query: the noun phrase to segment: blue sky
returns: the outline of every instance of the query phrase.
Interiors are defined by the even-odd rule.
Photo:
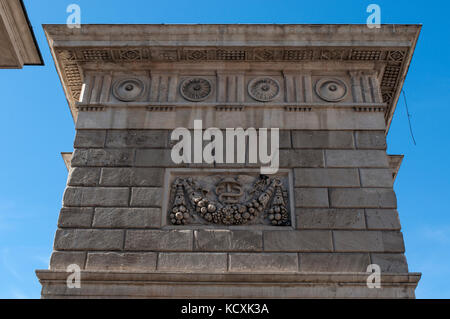
[[[81,6],[83,23],[365,23],[367,17],[366,8],[372,2],[381,6],[382,23],[423,23],[423,28],[404,87],[407,97],[417,146],[412,145],[404,103],[400,99],[388,137],[388,153],[393,154],[404,154],[405,158],[395,184],[399,212],[405,237],[406,253],[410,270],[424,273],[416,293],[418,298],[450,298],[450,209],[447,201],[450,196],[450,170],[448,166],[450,129],[449,22],[450,1],[322,1],[251,0],[203,1],[164,1],[142,0],[138,1],[96,0],[71,1],[59,0],[24,0],[46,65],[42,67],[29,66],[21,70],[0,70],[0,141],[0,173],[0,298],[39,298],[41,289],[33,270],[47,268],[67,174],[59,152],[73,150],[74,126],[49,50],[41,25],[49,23],[65,23],[67,18],[66,7],[73,2]]]

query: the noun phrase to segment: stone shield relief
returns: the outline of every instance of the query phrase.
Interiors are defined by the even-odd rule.
[[[291,226],[289,188],[288,174],[271,176],[248,173],[226,174],[213,174],[173,176],[170,190],[167,217],[167,225],[220,225],[224,226],[233,225],[258,225]]]

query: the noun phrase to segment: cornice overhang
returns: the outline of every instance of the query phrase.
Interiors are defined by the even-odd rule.
[[[397,176],[403,160],[404,159],[404,155],[388,155],[389,165],[392,170],[393,178],[394,182]]]
[[[61,155],[65,165],[68,171],[70,171],[71,165],[72,152],[61,152]]]
[[[17,0],[0,0],[0,68],[21,68],[25,65],[43,65],[43,61],[30,23],[26,11],[23,1]]]
[[[370,29],[365,25],[294,25],[254,24],[248,25],[235,24],[231,25],[84,25],[79,29],[71,29],[64,25],[45,25],[44,29],[74,118],[76,120],[85,70],[91,68],[110,68],[117,65],[134,68],[141,66],[151,67],[161,63],[178,63],[184,66],[188,63],[221,63],[235,64],[239,63],[256,64],[261,62],[290,64],[296,67],[313,63],[344,64],[348,65],[365,63],[378,74],[382,99],[385,106],[384,111],[387,131],[390,125],[395,109],[412,57],[421,27],[420,25],[383,25],[378,29]]]

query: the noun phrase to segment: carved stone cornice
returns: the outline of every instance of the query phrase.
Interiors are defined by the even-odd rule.
[[[421,26],[402,25],[396,26],[385,25],[377,32],[360,25],[337,26],[333,25],[280,25],[258,25],[253,26],[245,25],[189,25],[185,31],[178,26],[157,26],[149,25],[141,26],[141,35],[138,34],[139,26],[113,26],[109,32],[104,26],[84,25],[81,31],[66,30],[60,26],[44,26],[74,117],[78,110],[76,103],[80,98],[84,81],[84,67],[93,65],[101,69],[100,64],[112,69],[117,64],[122,70],[128,66],[136,70],[136,65],[142,64],[147,69],[159,63],[191,64],[194,68],[203,63],[280,63],[297,66],[315,63],[327,63],[336,67],[339,63],[367,65],[373,70],[366,70],[360,74],[373,74],[377,81],[378,93],[386,105],[384,109],[387,128],[389,127]],[[108,41],[106,46],[102,30],[108,34],[118,36],[115,40]],[[357,111],[380,111],[380,107],[364,109],[357,107]],[[146,45],[142,45],[145,35],[153,36]],[[242,38],[247,32],[256,31],[247,39]],[[261,28],[273,32],[269,35],[261,33]],[[187,31],[192,33],[190,37],[181,38]],[[234,41],[230,29],[237,34]],[[128,31],[129,41],[124,40]],[[129,45],[138,42],[140,45]]]

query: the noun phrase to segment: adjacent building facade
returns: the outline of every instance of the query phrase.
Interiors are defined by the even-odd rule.
[[[13,68],[11,69],[21,68],[25,65],[43,65],[43,61],[35,39],[33,31],[28,19],[27,13],[22,1],[18,0],[0,0],[0,68]]]
[[[412,298],[421,274],[409,272],[393,186],[402,157],[386,155],[386,136],[420,30],[416,25],[383,25],[381,29],[370,29],[363,25],[84,25],[79,29],[70,29],[63,25],[46,25],[45,30],[76,126],[76,135],[73,154],[64,154],[69,173],[49,270],[37,270],[44,298],[86,297],[191,298]],[[224,136],[227,128],[279,129],[279,170],[274,174],[261,174],[260,164],[252,161],[251,147],[257,141],[247,136],[244,157],[237,147],[223,149],[223,157],[234,151],[228,162],[175,163],[171,152],[176,143],[171,137],[174,129],[183,127],[195,137],[194,122],[202,122],[201,140],[208,128],[219,128]],[[66,283],[68,265],[77,265],[81,270],[81,288],[69,288]],[[368,265],[380,266],[381,288],[368,288]],[[192,158],[200,154],[194,148]]]

